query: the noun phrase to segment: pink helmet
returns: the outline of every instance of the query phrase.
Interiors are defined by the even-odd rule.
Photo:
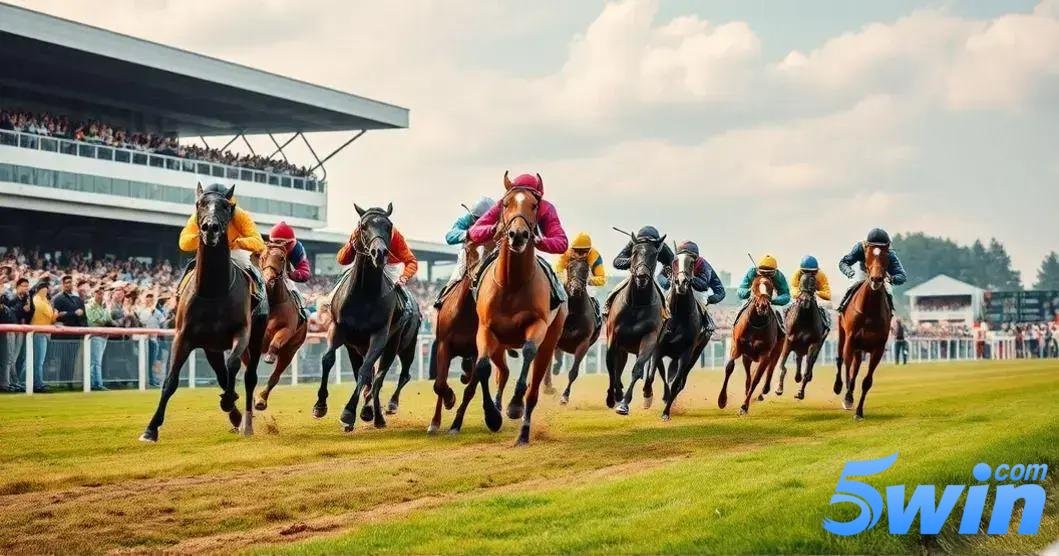
[[[530,174],[523,174],[516,177],[513,181],[508,178],[508,172],[505,172],[504,179],[505,189],[520,188],[529,190],[534,192],[539,196],[543,196],[544,192],[543,185],[543,181],[539,174],[534,175]]]

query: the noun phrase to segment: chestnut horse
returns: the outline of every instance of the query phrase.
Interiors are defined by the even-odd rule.
[[[787,373],[786,363],[789,355],[793,350],[796,357],[796,369],[794,380],[802,385],[794,397],[799,400],[804,399],[807,384],[812,380],[814,367],[825,339],[825,327],[816,298],[817,285],[815,272],[803,272],[800,281],[800,292],[790,310],[792,314],[787,318],[792,322],[784,342],[779,361],[781,371],[776,396],[782,396],[784,389],[785,377]],[[805,374],[802,373],[803,361],[808,356]]]
[[[224,192],[206,191],[198,184],[196,210],[199,238],[193,275],[181,293],[175,316],[175,335],[172,342],[170,366],[161,391],[161,397],[155,413],[139,439],[145,442],[156,442],[159,436],[158,429],[163,424],[167,405],[179,386],[179,372],[194,348],[202,348],[222,390],[220,408],[227,413],[233,427],[242,427],[243,435],[252,435],[253,402],[257,379],[257,369],[265,327],[265,318],[252,316],[251,279],[232,262],[227,234],[228,226],[235,213],[234,184]],[[238,395],[234,390],[243,352],[249,353],[244,382],[246,394],[246,415],[242,415],[235,405]]]
[[[599,337],[602,327],[599,304],[590,294],[587,287],[590,270],[586,257],[571,257],[566,269],[566,280],[564,286],[568,295],[569,313],[559,340],[555,358],[561,363],[562,352],[573,354],[573,363],[568,375],[568,383],[560,399],[560,404],[568,404],[572,385],[578,376],[581,364],[589,349]]]
[[[856,408],[855,419],[862,419],[865,398],[873,383],[873,375],[884,354],[890,331],[892,312],[885,285],[889,247],[884,245],[868,245],[865,249],[865,266],[868,276],[853,295],[840,318],[838,342],[839,356],[834,390],[835,394],[841,393],[843,363],[845,367],[846,392],[843,402],[844,409],[849,410],[853,407],[855,383],[864,354],[869,356],[868,371],[861,384],[861,396]]]
[[[301,318],[298,303],[290,291],[286,282],[288,245],[291,240],[269,241],[262,263],[262,272],[266,287],[270,312],[266,326],[265,337],[262,347],[264,363],[275,364],[266,387],[258,395],[255,408],[260,411],[266,410],[269,396],[272,391],[306,339],[308,322]],[[245,354],[244,363],[249,355]]]
[[[732,347],[730,358],[725,367],[725,376],[718,400],[718,406],[723,409],[727,404],[727,389],[729,380],[737,360],[741,358],[746,375],[744,402],[740,409],[740,415],[747,415],[753,394],[763,376],[767,372],[765,390],[767,394],[772,372],[782,349],[780,323],[771,302],[774,290],[772,278],[758,274],[753,280],[751,291],[752,301],[733,326]],[[751,375],[751,363],[757,363],[753,375]]]
[[[523,363],[507,412],[509,419],[523,418],[516,445],[528,445],[532,414],[537,404],[541,382],[547,372],[569,311],[565,302],[555,309],[550,308],[551,288],[550,279],[535,253],[534,237],[537,229],[539,198],[530,190],[513,187],[505,172],[504,181],[506,192],[503,198],[499,225],[496,232],[499,246],[499,256],[482,274],[478,282],[477,309],[479,324],[476,340],[478,357],[465,398],[473,395],[473,384],[481,385],[486,423],[491,431],[499,430],[501,423],[500,411],[489,395],[490,360],[502,371],[507,348],[522,348]],[[532,364],[532,374],[527,391],[527,378]]]

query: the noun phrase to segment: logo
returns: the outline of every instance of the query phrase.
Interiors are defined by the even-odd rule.
[[[1038,532],[1045,505],[1046,491],[1039,483],[1047,478],[1048,464],[999,464],[994,468],[985,462],[976,464],[971,471],[972,478],[982,485],[946,485],[938,500],[935,485],[926,484],[916,485],[910,497],[906,497],[906,484],[885,486],[885,497],[872,485],[852,478],[879,474],[888,469],[897,461],[898,453],[874,460],[846,462],[830,501],[831,505],[854,505],[860,512],[848,522],[825,518],[822,528],[841,537],[856,535],[876,526],[885,513],[890,534],[907,535],[914,520],[919,515],[919,534],[937,535],[962,499],[964,503],[959,525],[959,535],[978,534],[986,509],[987,500],[992,489],[993,500],[986,531],[989,535],[1007,534],[1018,502],[1023,502],[1017,532],[1021,535],[1032,535]]]

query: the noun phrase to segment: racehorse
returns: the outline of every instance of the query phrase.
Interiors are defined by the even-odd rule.
[[[599,337],[602,326],[598,302],[588,292],[587,286],[590,268],[587,259],[582,257],[572,257],[567,266],[566,273],[567,277],[564,286],[568,295],[569,313],[559,340],[556,359],[561,361],[561,352],[571,353],[574,358],[572,366],[568,374],[568,383],[560,399],[560,404],[568,404],[572,385],[578,376],[581,363],[589,349]]]
[[[431,347],[430,369],[435,373],[434,391],[437,396],[435,411],[427,432],[435,433],[440,427],[442,406],[450,410],[456,402],[455,393],[447,383],[451,360],[459,356],[464,374],[469,380],[478,353],[476,340],[479,321],[476,304],[472,292],[473,279],[483,258],[479,252],[479,247],[468,241],[464,246],[466,266],[463,277],[445,297],[437,314],[435,337]],[[467,385],[465,389],[465,395],[454,420],[451,431],[455,433],[461,429],[466,410],[473,396],[476,386]]]
[[[695,271],[696,258],[688,253],[679,253],[676,258],[676,269],[672,282],[672,290],[667,301],[670,316],[658,339],[652,367],[648,374],[648,382],[652,382],[655,370],[661,373],[663,378],[665,406],[662,415],[662,420],[669,420],[672,406],[677,396],[685,386],[688,374],[692,366],[711,339],[712,333],[704,328],[701,313],[691,285],[691,279]],[[667,372],[663,361],[667,356],[670,360]]]
[[[787,371],[786,362],[792,350],[796,356],[796,369],[794,380],[802,385],[794,397],[799,400],[804,399],[806,387],[813,377],[813,369],[825,339],[825,325],[816,298],[817,282],[815,272],[803,272],[800,281],[800,292],[787,318],[790,323],[779,360],[781,369],[776,396],[783,395],[785,378]],[[802,364],[807,355],[808,357],[805,373],[802,373]]]
[[[328,332],[329,347],[322,358],[322,373],[317,402],[313,409],[313,417],[320,418],[327,414],[328,380],[339,347],[345,346],[356,375],[356,385],[339,419],[346,432],[353,431],[361,389],[370,385],[371,406],[367,401],[367,392],[361,419],[374,422],[376,428],[387,426],[382,414],[379,395],[389,367],[398,356],[402,367],[397,388],[390,403],[390,411],[396,410],[399,393],[410,377],[410,367],[417,346],[416,336],[422,320],[419,312],[407,310],[396,285],[384,274],[384,266],[390,247],[393,225],[390,218],[394,209],[391,204],[385,209],[377,208],[363,209],[355,205],[360,221],[350,241],[356,253],[350,270],[341,280],[335,291],[331,304],[334,320]],[[372,372],[377,362],[379,366],[372,383]]]
[[[861,396],[855,412],[855,419],[862,419],[865,398],[873,383],[873,375],[884,353],[890,330],[892,312],[885,285],[889,247],[881,245],[871,245],[865,251],[865,266],[868,276],[867,280],[859,285],[840,317],[838,344],[840,358],[837,363],[837,370],[834,388],[835,395],[841,393],[843,363],[845,367],[846,392],[843,402],[844,409],[849,410],[853,405],[853,393],[858,372],[864,355],[869,355],[868,371],[861,384]]]
[[[179,386],[179,372],[193,349],[202,347],[222,389],[220,408],[228,414],[230,423],[248,436],[253,434],[253,402],[257,379],[257,370],[265,328],[265,316],[253,317],[251,313],[253,279],[232,263],[227,233],[229,224],[235,212],[234,184],[224,192],[204,192],[201,183],[197,187],[196,214],[199,236],[193,275],[181,293],[175,316],[175,333],[171,348],[172,357],[156,411],[140,438],[144,442],[156,442],[159,436],[158,429],[163,423],[167,404]],[[234,390],[243,352],[249,353],[244,381],[246,396],[245,417],[240,413],[235,404],[239,396]],[[225,350],[231,350],[226,360],[224,354]]]
[[[263,362],[275,365],[266,386],[258,395],[255,406],[258,411],[266,411],[269,396],[272,391],[306,339],[307,331],[307,321],[300,316],[300,308],[286,282],[288,241],[270,241],[262,262],[262,273],[266,288],[269,306],[269,313],[263,345]],[[250,354],[244,354],[243,358],[245,363]]]
[[[732,349],[729,360],[726,364],[724,381],[718,399],[718,407],[724,409],[727,404],[727,386],[737,360],[741,358],[746,374],[745,399],[740,409],[740,415],[747,415],[752,396],[763,375],[768,372],[763,393],[767,393],[772,373],[782,347],[780,323],[771,303],[775,285],[769,276],[759,275],[753,279],[751,291],[752,301],[733,326]],[[751,362],[756,364],[755,372],[751,375]]]
[[[609,376],[609,385],[606,398],[607,406],[615,409],[618,414],[627,416],[636,382],[644,376],[645,369],[652,361],[656,344],[663,322],[663,298],[654,280],[653,271],[657,263],[658,254],[666,236],[653,240],[637,241],[636,237],[629,233],[634,243],[631,254],[629,283],[613,300],[606,324],[608,343],[606,360]],[[636,354],[637,358],[633,368],[632,381],[624,395],[621,377],[629,354]],[[651,396],[650,382],[645,382],[644,393],[645,405],[649,405]]]
[[[552,310],[550,279],[535,253],[534,237],[537,229],[539,198],[530,190],[513,187],[505,172],[504,181],[506,192],[503,198],[499,225],[496,234],[500,251],[495,262],[485,269],[478,282],[477,305],[479,324],[476,340],[478,357],[469,385],[480,384],[483,392],[483,407],[487,426],[493,431],[499,430],[502,422],[499,409],[489,397],[488,381],[491,368],[490,360],[501,370],[506,348],[522,348],[523,363],[507,412],[509,419],[523,418],[516,445],[528,445],[532,414],[538,401],[539,391],[567,317],[568,308],[565,302]],[[527,376],[532,364],[532,376],[527,390]],[[465,399],[473,394],[472,386],[465,393]]]

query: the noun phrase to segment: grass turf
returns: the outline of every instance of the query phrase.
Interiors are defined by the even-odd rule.
[[[833,368],[819,367],[807,400],[796,403],[790,376],[786,396],[753,404],[749,417],[735,415],[742,376],[733,377],[728,410],[715,408],[720,372],[694,372],[671,423],[658,420],[659,407],[621,417],[603,407],[603,377],[583,376],[568,407],[545,396],[535,418],[533,445],[525,449],[511,448],[517,428],[509,420],[498,435],[485,432],[478,399],[472,404],[462,436],[424,434],[434,399],[428,383],[409,385],[400,412],[383,431],[360,422],[355,433],[342,434],[335,419],[351,385],[331,386],[331,413],[323,422],[310,419],[314,388],[277,388],[269,412],[257,415],[258,436],[247,439],[229,433],[214,389],[180,390],[171,403],[159,445],[136,442],[157,401],[157,391],[0,397],[0,551],[99,552],[117,549],[240,550],[307,553],[360,552],[639,552],[840,553],[934,551],[1035,552],[1059,537],[1054,474],[1059,467],[1059,364],[1053,361],[940,364],[881,368],[866,406],[866,421],[855,423],[830,392]],[[847,460],[876,458],[899,451],[898,462],[871,484],[971,484],[970,469],[976,463],[1049,463],[1048,504],[1038,536],[956,536],[950,527],[937,537],[889,536],[884,523],[859,536],[841,539],[822,530],[823,517],[852,517],[827,505],[842,467]],[[279,434],[266,434],[265,422],[274,418]]]

